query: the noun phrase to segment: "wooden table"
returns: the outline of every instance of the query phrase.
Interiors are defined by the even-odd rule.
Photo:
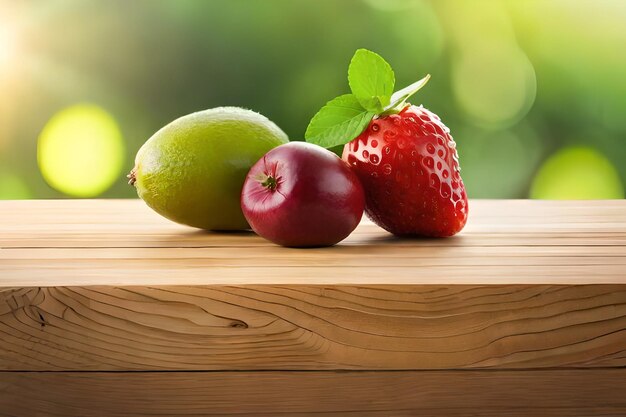
[[[166,222],[137,200],[79,201],[0,201],[0,416],[185,416],[214,415],[461,416],[626,416],[626,202],[471,201],[469,223],[460,235],[447,239],[397,240],[366,221],[344,243],[332,248],[299,250],[277,247],[250,233],[212,234]]]

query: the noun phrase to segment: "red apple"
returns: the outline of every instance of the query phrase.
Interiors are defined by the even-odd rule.
[[[245,217],[254,231],[261,236],[280,245],[292,247],[310,247],[331,246],[346,238],[359,225],[364,209],[364,192],[358,179],[347,164],[333,153],[319,146],[302,142],[291,142],[272,149],[251,168],[244,183],[241,198],[241,206]]]

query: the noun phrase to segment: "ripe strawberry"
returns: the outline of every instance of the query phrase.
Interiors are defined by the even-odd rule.
[[[456,145],[447,128],[435,114],[422,107],[408,105],[398,113],[374,118],[358,137],[345,145],[342,157],[353,169],[361,181],[366,195],[366,213],[373,222],[395,235],[415,235],[437,237],[451,236],[459,232],[467,221],[468,203],[464,185],[461,178]]]
[[[351,166],[363,185],[366,199],[365,212],[377,225],[396,235],[443,237],[457,234],[467,222],[468,204],[466,192],[460,176],[456,146],[447,128],[436,115],[422,107],[411,106],[407,101],[429,81],[430,75],[395,92],[395,75],[391,67],[379,54],[363,49],[358,49],[349,63],[348,78],[351,94],[341,95],[326,103],[311,120],[305,134],[306,140],[328,148],[344,144],[343,159]]]

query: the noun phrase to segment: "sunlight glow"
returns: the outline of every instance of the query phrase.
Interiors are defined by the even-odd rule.
[[[16,51],[16,42],[15,35],[11,27],[7,26],[3,22],[0,26],[0,71],[6,66],[8,66],[15,55]]]

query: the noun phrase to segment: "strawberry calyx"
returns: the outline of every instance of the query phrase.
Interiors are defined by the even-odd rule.
[[[342,95],[326,103],[312,118],[305,132],[305,141],[327,148],[344,145],[360,135],[374,118],[400,113],[408,105],[407,100],[424,86],[431,77],[428,75],[416,82],[394,93],[395,75],[390,65],[380,56],[374,52],[363,49],[358,49],[349,63],[348,78],[351,93]]]

